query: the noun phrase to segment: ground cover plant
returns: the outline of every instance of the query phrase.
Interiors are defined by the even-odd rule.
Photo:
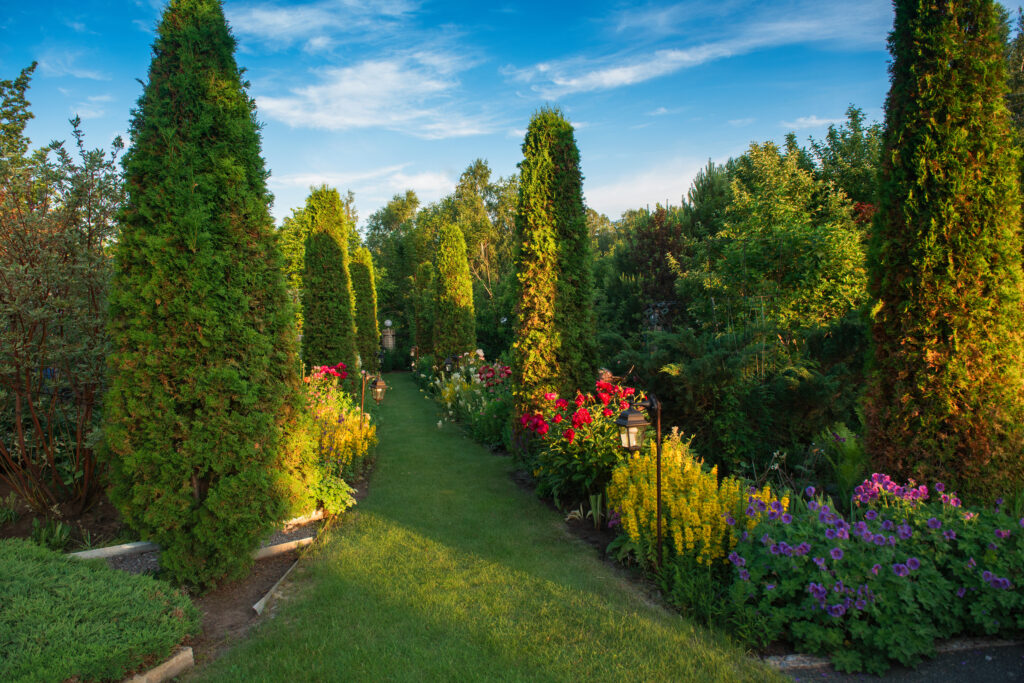
[[[0,678],[6,681],[75,680],[119,680],[128,673],[164,660],[186,636],[199,632],[199,614],[185,595],[163,582],[148,576],[127,574],[109,569],[101,562],[87,562],[69,558],[21,539],[0,539],[0,668]]]

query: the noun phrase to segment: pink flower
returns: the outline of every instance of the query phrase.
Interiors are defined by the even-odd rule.
[[[549,401],[555,401],[557,398],[557,393],[553,392],[547,392],[549,393],[545,393],[544,398]]]

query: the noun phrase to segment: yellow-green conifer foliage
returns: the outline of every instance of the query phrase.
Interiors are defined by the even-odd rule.
[[[475,320],[472,285],[462,228],[457,224],[445,224],[440,228],[435,283],[433,346],[438,359],[471,351],[476,347]]]
[[[302,290],[303,319],[302,354],[304,363],[310,367],[343,363],[350,371],[354,371],[357,352],[355,314],[355,301],[349,267],[348,236],[347,220],[340,194],[337,190],[323,185],[313,190],[307,200],[305,211],[311,226],[305,245]]]
[[[361,247],[356,250],[349,268],[356,305],[357,346],[363,369],[372,372],[379,371],[377,354],[380,342],[380,334],[377,313],[377,300],[374,268],[371,254],[367,248]]]
[[[991,0],[936,3],[924,0],[898,0],[895,4],[895,26],[890,38],[892,86],[886,104],[886,128],[879,204],[870,246],[870,288],[877,301],[874,313],[874,372],[867,404],[867,446],[879,470],[929,483],[940,480],[973,497],[988,498],[1024,485],[1024,318],[1022,289],[1020,192],[1015,151],[1005,102],[1006,80],[1000,14]]]
[[[131,123],[131,146],[124,159],[128,198],[121,216],[121,235],[115,246],[115,270],[110,291],[110,388],[105,401],[106,457],[110,464],[111,496],[129,525],[162,547],[161,567],[177,580],[205,586],[244,574],[263,535],[285,512],[280,497],[280,434],[296,405],[299,380],[294,327],[271,217],[254,102],[248,97],[233,55],[235,46],[218,0],[171,0],[158,27],[148,79]]]

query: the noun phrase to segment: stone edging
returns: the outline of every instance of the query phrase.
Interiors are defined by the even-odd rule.
[[[814,656],[798,654],[765,657],[763,661],[774,669],[784,672],[807,670],[817,670],[831,668],[830,660]],[[980,638],[970,638],[945,641],[936,646],[936,654],[940,654],[985,648],[1014,646],[1024,644],[1024,641],[989,640]]]
[[[181,647],[166,661],[150,670],[125,679],[123,683],[162,683],[183,673],[194,666],[193,652],[191,647]]]

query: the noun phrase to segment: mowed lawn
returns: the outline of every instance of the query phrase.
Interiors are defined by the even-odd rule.
[[[198,677],[216,681],[381,680],[664,681],[740,681],[782,678],[722,638],[645,599],[641,591],[600,560],[592,548],[568,537],[561,517],[510,480],[511,461],[476,445],[451,423],[438,428],[437,406],[418,391],[409,374],[392,374],[380,417],[378,461],[368,497],[331,530],[329,540],[292,575],[288,598],[279,605],[277,615],[215,662],[196,671]]]

